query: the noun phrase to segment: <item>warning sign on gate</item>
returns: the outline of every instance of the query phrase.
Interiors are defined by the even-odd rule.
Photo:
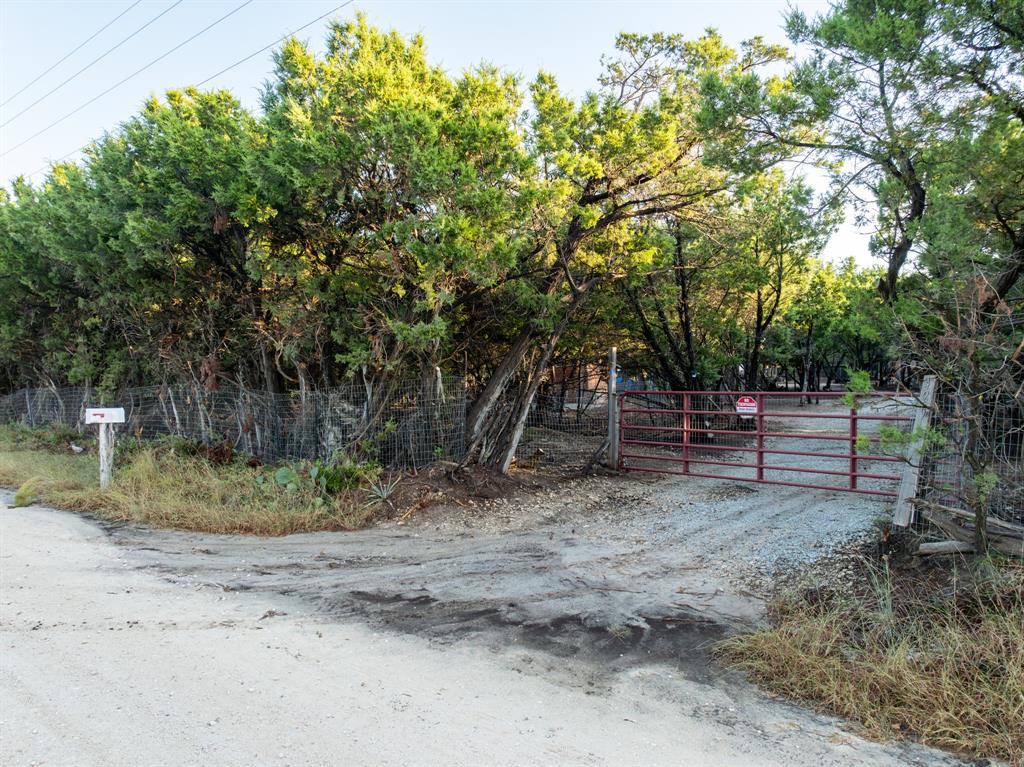
[[[757,403],[753,397],[747,396],[742,396],[737,399],[736,406],[736,412],[740,414],[757,414],[758,410]]]

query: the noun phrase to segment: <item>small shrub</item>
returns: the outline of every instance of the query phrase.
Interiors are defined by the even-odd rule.
[[[325,464],[318,461],[311,469],[310,473],[313,478],[326,493],[334,494],[342,491],[354,489],[365,483],[374,481],[379,474],[381,468],[374,462],[355,462],[348,456],[342,453],[333,463]]]
[[[297,471],[291,467],[286,466],[278,469],[275,473],[275,480],[277,484],[283,487],[290,492],[294,492],[298,490],[301,482],[301,478]]]
[[[388,502],[401,480],[401,475],[391,475],[385,480],[380,478],[373,480],[369,483],[368,493],[371,499],[383,502]]]
[[[32,504],[36,498],[39,485],[42,479],[41,477],[37,476],[29,479],[20,485],[15,494],[13,501],[12,508],[19,508],[28,506]]]

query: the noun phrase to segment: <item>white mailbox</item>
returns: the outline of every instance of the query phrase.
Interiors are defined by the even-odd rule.
[[[85,414],[85,424],[125,423],[125,413],[123,408],[87,408]]]
[[[105,488],[109,483],[112,470],[114,440],[113,425],[125,422],[125,412],[123,408],[107,408],[94,407],[85,409],[85,423],[98,425],[98,448],[100,463],[100,487]]]

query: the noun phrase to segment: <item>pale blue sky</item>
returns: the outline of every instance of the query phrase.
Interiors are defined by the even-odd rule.
[[[131,0],[91,1],[0,0],[0,102],[11,100],[0,109],[0,139],[0,184],[22,173],[39,182],[48,163],[63,157],[133,114],[149,95],[200,81],[341,4],[342,0],[255,0],[186,45],[24,145],[19,144],[242,4],[244,0],[182,0],[143,0],[52,71],[15,98],[10,97],[135,2]],[[374,24],[425,36],[431,59],[455,71],[485,60],[529,79],[541,68],[555,74],[566,89],[578,97],[595,83],[601,54],[611,52],[618,31],[665,31],[697,36],[707,27],[716,27],[731,44],[756,35],[783,44],[782,17],[789,3],[777,0],[614,2],[558,0],[526,1],[356,0],[336,13],[343,18],[363,10]],[[272,67],[269,50],[213,80],[206,87],[229,87],[246,106],[257,107],[259,88]],[[847,223],[829,245],[826,255],[832,259],[852,255],[867,264],[867,239]],[[169,11],[120,47],[23,114],[16,114],[169,7]],[[321,48],[327,18],[300,32],[298,36]],[[826,0],[795,0],[792,4],[812,14],[827,9]]]

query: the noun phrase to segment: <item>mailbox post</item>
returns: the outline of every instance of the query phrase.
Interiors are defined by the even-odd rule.
[[[100,487],[104,488],[109,484],[112,468],[114,440],[113,424],[125,422],[124,408],[87,408],[85,412],[85,421],[87,425],[95,423],[98,427],[98,447],[100,466]]]

